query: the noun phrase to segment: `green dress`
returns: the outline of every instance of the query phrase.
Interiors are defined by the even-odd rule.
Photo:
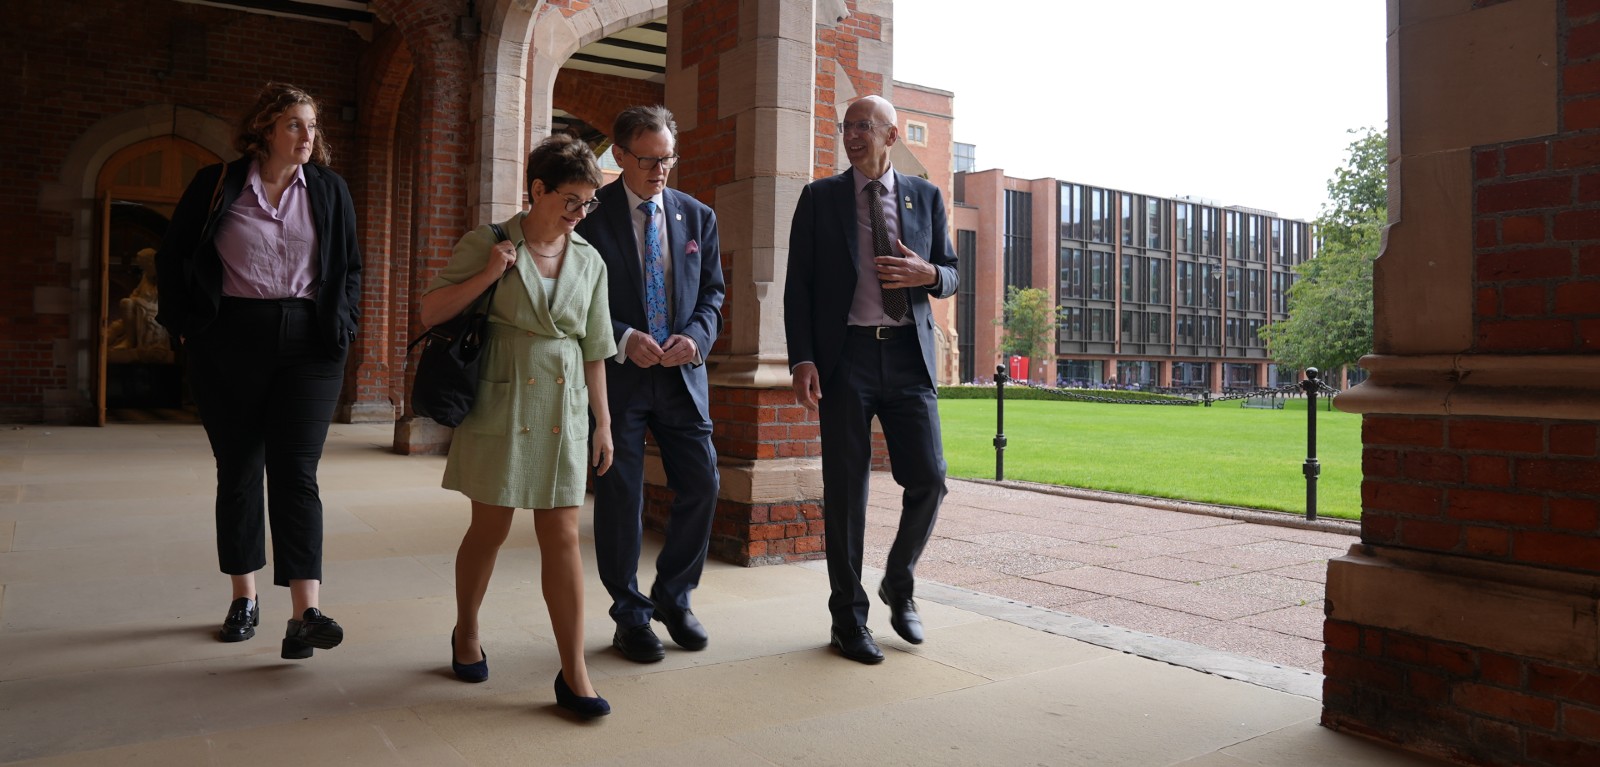
[[[573,233],[552,295],[548,293],[533,263],[534,256],[523,245],[520,213],[502,225],[519,249],[514,272],[505,276],[496,291],[491,308],[477,394],[470,412],[453,434],[442,484],[484,504],[537,509],[580,505],[584,498],[588,455],[589,405],[584,363],[616,355],[607,300],[607,275],[600,253],[579,236]],[[487,224],[466,234],[456,246],[451,262],[431,283],[427,292],[469,279],[482,270],[495,237]]]

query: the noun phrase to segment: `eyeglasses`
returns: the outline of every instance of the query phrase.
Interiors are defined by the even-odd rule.
[[[592,198],[585,201],[572,194],[565,194],[565,210],[570,213],[576,213],[581,207],[586,215],[593,212],[602,202],[597,198]]]
[[[889,127],[893,124],[885,123],[875,123],[869,120],[861,120],[859,121],[841,121],[837,123],[839,129],[842,134],[849,133],[853,131],[865,133],[870,131],[877,127]]]
[[[661,157],[640,156],[625,147],[618,146],[622,151],[636,158],[638,166],[641,170],[652,170],[659,164],[663,169],[670,170],[677,164],[679,157],[677,154]]]

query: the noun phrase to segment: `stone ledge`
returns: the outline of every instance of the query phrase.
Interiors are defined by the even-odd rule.
[[[1600,663],[1600,578],[1517,564],[1499,563],[1358,543],[1346,555],[1330,560],[1327,584],[1327,614],[1330,619],[1403,632],[1521,656],[1590,667]]]
[[[1371,374],[1367,381],[1335,398],[1334,406],[1344,412],[1367,414],[1455,415],[1564,420],[1600,420],[1600,356],[1592,355],[1368,355],[1359,364]]]

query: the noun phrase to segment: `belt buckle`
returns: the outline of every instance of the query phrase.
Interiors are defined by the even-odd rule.
[[[893,336],[894,328],[886,326],[874,326],[874,338],[879,341],[890,340]]]

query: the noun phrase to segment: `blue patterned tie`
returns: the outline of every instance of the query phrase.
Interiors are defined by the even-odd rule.
[[[649,332],[659,345],[666,342],[669,333],[668,326],[665,274],[659,231],[655,215],[657,205],[648,199],[639,206],[647,218],[644,237],[645,241],[645,253],[644,266],[646,307]]]

